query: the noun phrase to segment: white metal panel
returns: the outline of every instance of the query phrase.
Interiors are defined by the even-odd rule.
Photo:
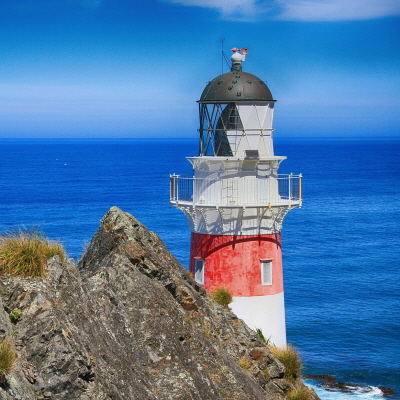
[[[236,152],[236,156],[239,157],[244,157],[245,155],[245,150],[249,150],[250,148],[248,141],[247,135],[243,135],[238,145],[238,147]]]
[[[253,107],[253,104],[238,104],[237,107],[239,114],[241,120],[244,128],[246,129],[247,123]]]
[[[257,177],[260,178],[265,178],[269,176],[270,175],[271,167],[269,162],[261,162],[257,164]]]
[[[253,203],[258,200],[257,199],[257,180],[255,176],[246,176],[248,177],[243,177],[239,179],[239,204],[249,204]]]
[[[248,131],[247,130],[246,135],[248,142],[248,148],[244,149],[245,150],[259,150],[258,145],[259,144],[260,130],[258,131]]]
[[[202,214],[198,209],[191,214],[191,218],[193,219],[194,232],[197,232],[208,233],[207,225],[205,220],[203,216],[204,212]]]
[[[260,135],[258,138],[258,143],[257,148],[259,152],[259,156],[262,157],[266,157],[270,155],[271,155],[271,136],[267,135],[266,136],[264,132],[264,135]]]
[[[238,110],[244,129],[244,130],[255,129],[257,130],[262,129],[265,118],[267,113],[269,109],[268,103],[260,105],[250,104],[240,104],[237,106]]]
[[[231,178],[220,181],[221,183],[222,189],[221,196],[221,200],[220,204],[223,205],[233,206],[238,204],[239,196],[238,198],[239,194],[238,178]]]
[[[257,179],[257,200],[262,204],[266,205],[270,202],[269,199],[269,179],[265,178],[261,179]]]
[[[264,118],[263,117],[265,113],[265,106],[258,106],[252,105],[251,108],[250,114],[247,119],[246,123],[244,126],[245,130],[253,129],[260,130],[262,126],[261,122]]]
[[[219,208],[219,212],[221,216],[222,226],[222,232],[225,234],[229,234],[234,235],[240,233],[242,222],[242,208]]]
[[[269,344],[275,345],[279,347],[286,347],[286,328],[285,319],[284,296],[284,292],[274,295],[261,296],[243,297],[234,297],[230,306],[233,312],[249,326],[252,330],[260,329],[267,340],[269,340]]]
[[[194,188],[193,199],[194,203],[203,204],[220,204],[222,191],[221,187],[223,181],[211,179],[195,179]]]
[[[236,155],[237,150],[241,139],[243,135],[243,131],[238,131],[228,130],[230,131],[226,131],[227,136],[230,147],[233,155]]]
[[[203,212],[207,225],[207,232],[210,234],[220,234],[221,232],[221,222],[220,215],[217,209],[208,209],[207,212]]]
[[[267,107],[263,108],[263,118],[261,122],[261,128],[267,130],[272,129],[273,119],[273,113],[274,111],[273,104],[269,104]],[[261,106],[257,106],[258,109]]]
[[[282,222],[283,216],[287,214],[287,209],[283,208],[279,209],[266,207],[260,208],[224,207],[222,206],[218,208],[197,208],[191,212],[184,212],[189,220],[189,224],[193,232],[208,234],[217,234],[248,235],[269,234],[279,232],[282,227]]]

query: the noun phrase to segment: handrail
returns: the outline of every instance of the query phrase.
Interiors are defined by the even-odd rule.
[[[197,206],[220,206],[231,207],[262,206],[301,205],[302,197],[302,175],[284,174],[280,174],[276,177],[256,178],[255,176],[251,177],[243,177],[212,179],[172,174],[170,177],[170,202],[175,205],[182,204]]]

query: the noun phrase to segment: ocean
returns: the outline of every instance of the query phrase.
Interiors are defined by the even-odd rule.
[[[332,375],[339,381],[372,387],[370,392],[347,394],[325,390],[315,381],[309,380],[322,399],[382,398],[377,386],[392,387],[398,393],[388,398],[400,400],[400,323],[399,310],[400,288],[400,138],[338,139],[284,138],[275,138],[275,154],[289,157],[281,164],[280,173],[303,173],[303,207],[290,212],[285,219],[282,233],[287,329],[288,340],[301,352],[306,374]],[[78,260],[97,229],[101,218],[112,205],[132,214],[161,237],[169,249],[184,266],[188,265],[190,232],[184,214],[169,205],[169,173],[191,173],[190,163],[184,157],[197,155],[197,139],[0,139],[0,232],[5,233],[20,228],[38,228],[50,239],[60,239],[70,256]]]

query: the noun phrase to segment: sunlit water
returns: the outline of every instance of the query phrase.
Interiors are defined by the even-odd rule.
[[[400,140],[334,140],[276,139],[276,154],[289,156],[281,165],[280,173],[304,173],[304,206],[289,213],[284,222],[283,241],[285,287],[288,340],[300,350],[308,374],[330,374],[340,381],[364,385],[393,387],[400,393],[400,325],[399,321],[400,201]],[[78,260],[99,225],[99,221],[111,206],[115,205],[132,214],[162,238],[170,250],[186,266],[189,250],[188,225],[183,214],[169,205],[169,173],[191,173],[190,165],[184,157],[197,154],[197,141],[188,139],[159,140],[0,140],[0,232],[8,231],[23,226],[40,228],[49,238],[59,238],[64,244],[70,256]],[[378,391],[354,395],[331,392],[315,387],[322,399],[373,398],[379,396]]]

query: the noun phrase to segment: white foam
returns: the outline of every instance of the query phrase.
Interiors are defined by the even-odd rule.
[[[329,391],[318,385],[312,384],[305,382],[309,386],[313,388],[320,398],[322,400],[331,400],[368,399],[383,399],[384,397],[382,391],[377,387],[368,386],[364,387],[354,387],[351,393],[346,393],[339,391]],[[353,388],[350,384],[348,388]]]

